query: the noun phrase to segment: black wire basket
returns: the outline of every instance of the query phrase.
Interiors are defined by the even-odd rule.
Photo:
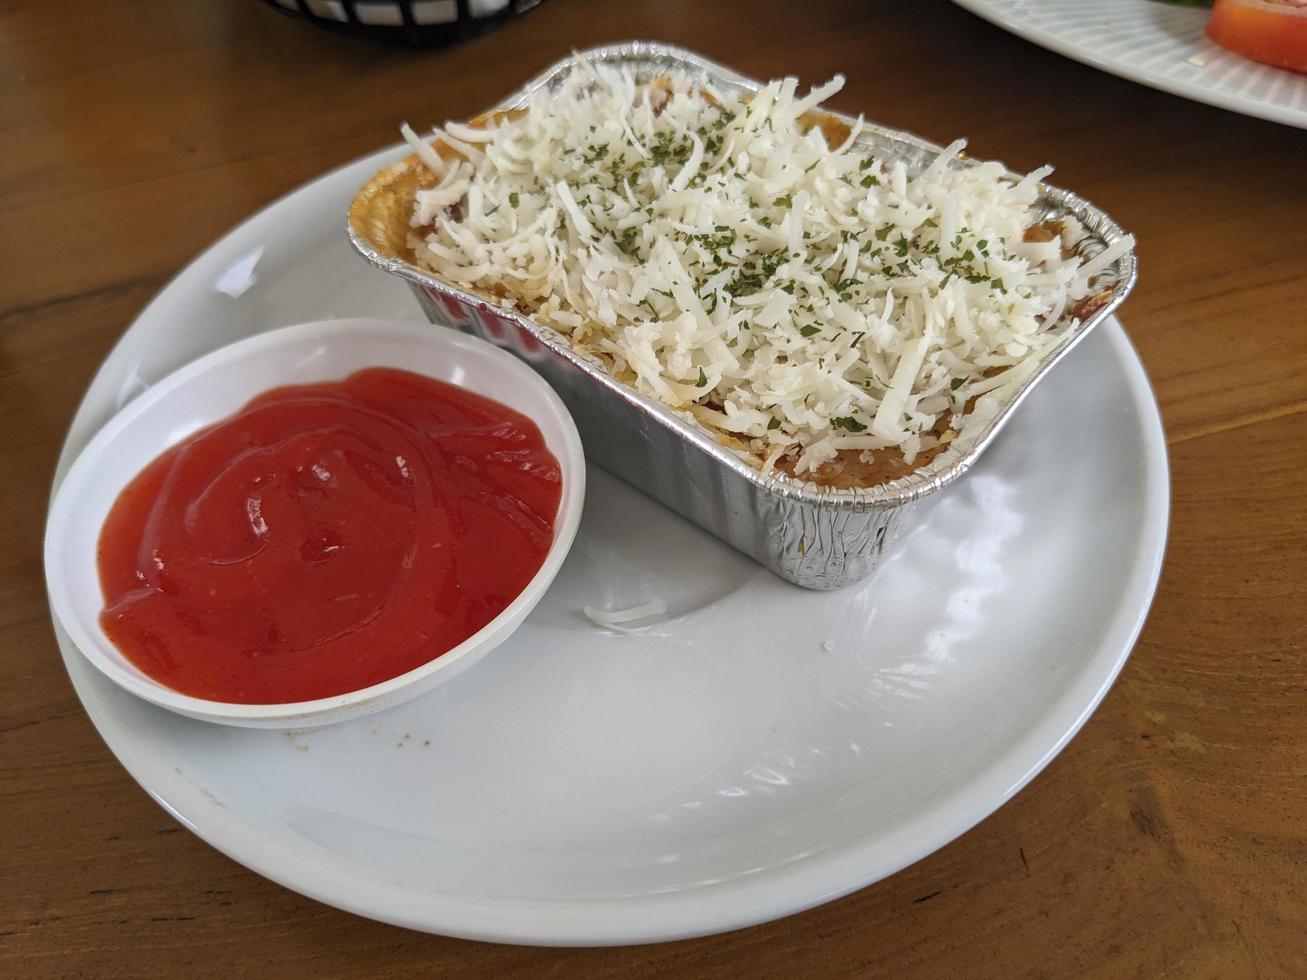
[[[285,14],[307,20],[324,28],[355,36],[416,47],[437,46],[453,44],[492,30],[507,20],[536,6],[542,0],[263,0],[266,4]]]

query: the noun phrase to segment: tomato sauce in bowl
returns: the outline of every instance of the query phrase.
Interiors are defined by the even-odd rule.
[[[438,657],[476,633],[513,602],[540,569],[552,543],[563,485],[560,467],[533,420],[498,402],[427,377],[391,368],[370,368],[340,381],[278,388],[260,395],[236,414],[193,435],[156,458],[118,495],[101,530],[97,558],[105,605],[99,623],[113,644],[147,676],[185,695],[229,703],[276,704],[319,699],[355,691],[399,676]]]

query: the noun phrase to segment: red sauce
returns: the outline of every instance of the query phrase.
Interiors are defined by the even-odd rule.
[[[487,624],[518,596],[545,560],[561,495],[561,471],[533,421],[497,402],[412,373],[380,368],[361,371],[340,382],[274,389],[255,399],[237,414],[189,438],[148,465],[119,495],[100,533],[98,566],[106,604],[100,622],[111,640],[140,670],[177,691],[198,697],[236,703],[283,703],[339,695],[396,677],[443,654]]]

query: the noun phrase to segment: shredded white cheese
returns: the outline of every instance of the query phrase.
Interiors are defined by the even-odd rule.
[[[641,390],[739,440],[766,470],[788,456],[795,474],[809,473],[848,450],[865,462],[890,449],[908,463],[956,430],[988,419],[1060,336],[1059,318],[1092,292],[1090,280],[1132,244],[1128,239],[1087,263],[1062,253],[1081,233],[1069,222],[1051,242],[1024,241],[1046,167],[1014,184],[996,162],[956,166],[961,140],[918,175],[873,154],[856,140],[861,123],[835,146],[801,117],[842,86],[840,77],[798,99],[795,78],[774,81],[746,101],[674,75],[641,85],[629,71],[587,65],[554,92],[540,92],[520,115],[479,128],[449,124],[435,135],[458,154],[449,163],[405,132],[440,182],[416,194],[413,243],[418,261],[451,282],[495,293],[601,355]]]

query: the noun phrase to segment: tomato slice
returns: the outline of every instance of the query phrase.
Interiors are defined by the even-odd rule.
[[[1307,0],[1215,0],[1212,15],[1205,29],[1207,36],[1216,43],[1238,54],[1262,63],[1307,73]]]

